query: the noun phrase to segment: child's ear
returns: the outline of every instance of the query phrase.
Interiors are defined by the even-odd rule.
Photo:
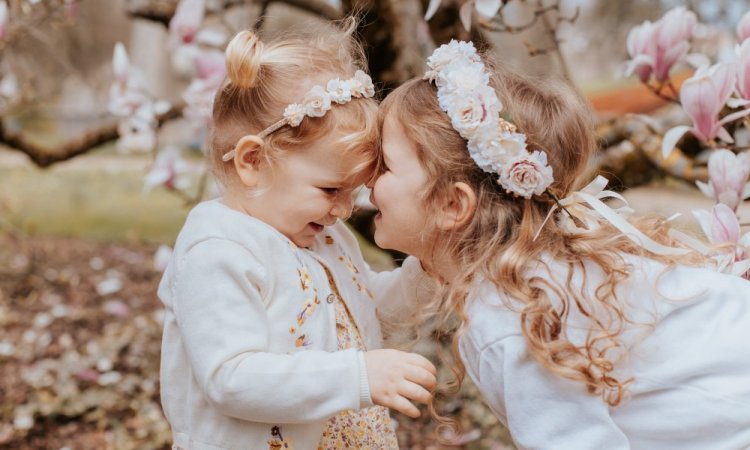
[[[243,184],[247,187],[255,187],[258,182],[259,172],[260,152],[264,143],[262,139],[255,135],[247,135],[240,139],[235,147],[234,164],[236,171]]]
[[[463,182],[454,182],[450,188],[448,199],[441,209],[437,218],[438,227],[443,231],[450,231],[459,229],[467,225],[472,219],[476,210],[477,201],[475,191],[467,184]]]

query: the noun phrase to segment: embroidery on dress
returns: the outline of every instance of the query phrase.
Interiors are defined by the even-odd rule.
[[[298,313],[297,318],[297,322],[298,326],[302,326],[307,318],[313,314],[316,308],[320,303],[317,293],[317,289],[314,289],[314,297],[306,300],[303,305],[303,309]]]
[[[274,426],[271,430],[272,439],[268,441],[269,446],[268,449],[271,450],[283,450],[281,449],[294,450],[291,439],[287,440],[283,439],[279,426]]]
[[[304,294],[312,288],[312,296],[307,298],[304,302],[301,309],[295,316],[295,323],[289,327],[289,333],[293,336],[297,335],[294,342],[296,348],[303,348],[312,345],[310,341],[302,331],[302,328],[307,319],[312,316],[320,302],[318,295],[317,289],[312,287],[313,280],[309,270],[301,258],[298,247],[292,243],[293,252],[298,265],[297,272],[300,282],[300,286]]]
[[[339,261],[343,262],[352,275],[352,281],[356,287],[359,292],[364,292],[371,300],[375,298],[374,297],[370,290],[362,283],[360,281],[360,272],[358,268],[354,263],[351,257],[344,250],[341,246],[337,244],[337,248],[339,252]]]

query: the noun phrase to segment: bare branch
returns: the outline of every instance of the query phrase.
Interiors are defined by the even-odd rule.
[[[128,0],[127,11],[132,17],[136,17],[161,23],[166,26],[169,22],[174,14],[178,0]],[[328,20],[336,20],[342,17],[341,12],[324,0],[273,0],[263,3],[270,3],[273,1],[280,3],[284,3]],[[252,0],[223,0],[222,8],[227,9],[233,6],[252,3]]]
[[[41,167],[47,167],[55,163],[73,158],[103,144],[114,141],[118,138],[117,121],[113,119],[112,123],[104,125],[98,129],[87,132],[79,137],[52,148],[41,146],[29,140],[21,133],[10,132],[4,125],[0,120],[0,143],[4,144],[27,155],[37,165]],[[174,107],[159,117],[159,124],[180,116],[182,112],[182,107]]]

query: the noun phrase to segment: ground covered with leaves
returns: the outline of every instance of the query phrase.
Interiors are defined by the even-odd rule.
[[[0,402],[0,448],[25,449],[169,449],[171,441],[170,429],[162,413],[159,400],[159,361],[162,309],[155,292],[161,275],[153,260],[159,246],[137,242],[113,244],[70,238],[31,236],[15,233],[0,234]],[[417,421],[396,414],[401,449],[510,449],[507,433],[479,400],[475,388],[467,383],[460,395],[440,403],[440,408],[449,413],[462,425],[462,432],[446,436],[454,445],[437,442],[434,423],[426,412]]]

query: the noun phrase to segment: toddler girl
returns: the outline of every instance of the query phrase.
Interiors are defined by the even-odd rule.
[[[508,427],[517,447],[525,449],[750,449],[750,282],[706,268],[706,258],[675,241],[664,219],[626,219],[599,200],[618,195],[603,190],[605,183],[600,177],[581,191],[574,191],[596,147],[587,107],[567,86],[530,80],[503,68],[485,66],[471,43],[453,41],[433,53],[425,79],[413,79],[392,92],[381,105],[383,171],[374,183],[371,199],[380,211],[376,218],[375,240],[380,246],[413,254],[447,285],[445,294],[423,308],[446,316],[453,313],[462,320],[453,342],[461,376],[467,372],[496,416]]]
[[[162,403],[174,435],[175,449],[261,449],[398,448],[386,405],[414,417],[420,414],[410,401],[429,402],[435,368],[422,356],[391,350],[378,350],[382,340],[375,306],[399,305],[426,278],[417,260],[411,260],[400,272],[371,274],[359,251],[356,239],[341,221],[351,213],[353,191],[372,175],[378,156],[377,106],[370,77],[360,70],[362,56],[351,36],[355,23],[350,19],[347,30],[324,30],[318,34],[264,44],[253,32],[240,32],[226,49],[228,77],[215,98],[210,160],[214,171],[226,189],[222,198],[197,205],[190,213],[176,241],[174,254],[157,291],[166,308],[162,349],[161,382]]]

